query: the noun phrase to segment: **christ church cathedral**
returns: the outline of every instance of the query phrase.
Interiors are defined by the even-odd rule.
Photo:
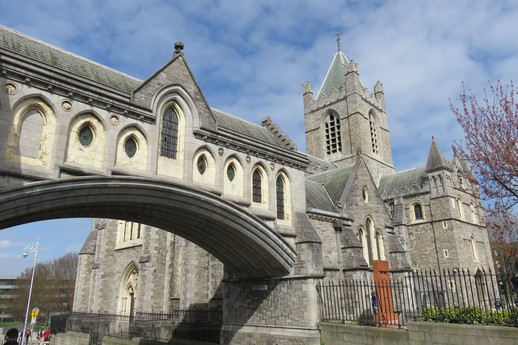
[[[309,81],[300,88],[307,147],[299,148],[275,122],[276,113],[257,124],[209,105],[195,77],[188,65],[189,50],[177,41],[170,59],[143,81],[0,25],[0,152],[1,160],[0,188],[42,181],[112,181],[138,181],[141,186],[156,182],[157,193],[174,188],[169,207],[151,192],[128,194],[117,203],[104,202],[101,198],[50,212],[47,218],[80,215],[96,218],[80,253],[74,304],[74,312],[134,315],[135,311],[165,311],[204,305],[224,309],[222,344],[251,328],[269,324],[267,308],[281,307],[289,316],[277,314],[275,323],[289,329],[303,330],[311,338],[318,315],[313,289],[316,281],[371,277],[374,260],[386,260],[391,275],[398,276],[417,269],[493,268],[482,209],[468,165],[457,157],[446,158],[430,133],[430,148],[420,167],[398,172],[393,163],[389,119],[382,82],[377,82],[371,90],[361,83],[358,63],[348,59],[340,47],[327,53],[330,64],[327,74],[315,82],[322,86],[317,91]],[[264,294],[252,313],[234,306],[250,303],[253,293]],[[298,301],[304,301],[304,314],[298,311]],[[127,212],[121,205],[139,204]],[[117,192],[117,185],[111,185],[109,191]]]

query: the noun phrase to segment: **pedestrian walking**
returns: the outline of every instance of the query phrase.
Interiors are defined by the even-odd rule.
[[[18,340],[19,333],[18,329],[14,328],[10,328],[12,329],[9,329],[4,338],[5,342],[4,345],[19,345]]]

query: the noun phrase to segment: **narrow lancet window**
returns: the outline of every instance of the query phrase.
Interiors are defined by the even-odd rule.
[[[257,203],[261,203],[262,201],[262,176],[258,169],[257,169],[253,171],[252,182],[252,186],[253,202]]]
[[[280,175],[277,179],[276,184],[276,191],[277,213],[277,218],[280,219],[285,219],[285,186],[284,181]]]
[[[178,126],[178,115],[175,110],[170,106],[165,112],[163,116],[162,122],[161,139],[161,156],[176,159],[177,157]]]

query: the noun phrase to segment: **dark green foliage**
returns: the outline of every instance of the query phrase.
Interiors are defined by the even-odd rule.
[[[462,307],[458,308],[446,307],[424,307],[422,311],[422,321],[435,322],[470,324],[496,325],[511,326],[518,326],[518,308],[514,308],[510,310],[485,310],[479,307]]]

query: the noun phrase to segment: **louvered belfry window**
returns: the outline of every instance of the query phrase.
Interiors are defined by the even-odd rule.
[[[372,152],[376,154],[379,154],[378,146],[378,142],[377,135],[375,118],[372,112],[370,112],[369,115],[369,121],[371,138]]]
[[[175,110],[170,106],[165,112],[163,116],[162,122],[161,139],[161,156],[175,159],[177,158],[178,126],[178,116]]]
[[[325,134],[326,148],[327,154],[338,153],[336,152],[341,152],[341,139],[340,126],[340,122],[339,118],[331,114],[327,118],[325,124]]]

